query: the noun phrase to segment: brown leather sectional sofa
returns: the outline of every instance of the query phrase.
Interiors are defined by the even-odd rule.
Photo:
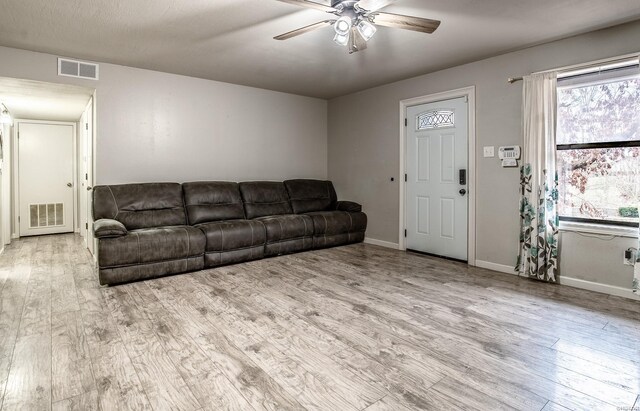
[[[337,200],[333,185],[330,181],[312,180],[289,180],[284,182],[220,182],[156,183],[98,186],[94,190],[93,212],[95,236],[98,240],[99,279],[101,284],[115,284],[192,271],[291,253],[364,241],[367,219],[358,203]]]

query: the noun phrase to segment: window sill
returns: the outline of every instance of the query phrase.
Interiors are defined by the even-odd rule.
[[[562,232],[576,232],[623,237],[634,238],[638,238],[639,229],[636,227],[630,227],[610,225],[575,222],[561,221],[558,229]]]

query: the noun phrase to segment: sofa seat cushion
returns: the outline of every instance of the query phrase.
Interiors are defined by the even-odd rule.
[[[354,213],[342,211],[321,211],[308,213],[306,215],[312,218],[314,229],[314,236],[328,236],[348,233],[363,232],[366,230],[367,222],[367,218],[365,214],[361,212]]]
[[[262,217],[255,220],[264,224],[266,231],[266,237],[265,256],[273,256],[309,250],[313,248],[313,222],[310,216],[302,215],[292,215],[285,215]]]
[[[266,242],[269,243],[277,242],[291,239],[314,236],[314,228],[312,218],[306,215],[285,215],[262,217],[255,220],[260,222],[265,225],[266,233]]]
[[[117,267],[183,259],[191,257],[202,256],[205,249],[205,237],[201,230],[191,226],[170,226],[172,227],[149,228],[129,231],[126,235],[114,238],[102,238],[99,242],[99,264],[100,268],[111,267]]]
[[[217,252],[241,249],[259,246],[264,246],[266,239],[265,227],[261,222],[252,220],[227,220],[200,224],[196,226],[203,232],[206,238],[206,243],[205,252],[213,251]]]
[[[259,259],[264,257],[264,253],[266,238],[266,233],[264,225],[261,222],[253,220],[229,220],[200,224],[196,226],[203,231],[206,238],[206,244],[204,258],[204,266],[207,268]]]

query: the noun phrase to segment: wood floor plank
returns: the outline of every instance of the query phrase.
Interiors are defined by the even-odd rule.
[[[14,348],[10,371],[7,379],[5,395],[3,405],[3,410],[25,409],[42,410],[51,410],[51,352],[50,337],[35,333],[19,338]]]
[[[183,327],[216,366],[229,380],[255,410],[299,410],[303,409],[296,399],[289,394],[259,367],[241,350],[232,343],[215,327],[202,318],[204,312],[196,310],[182,294],[175,293],[171,283],[171,279],[169,278],[147,283],[168,311],[183,322]]]
[[[73,272],[74,268],[69,261],[65,261],[62,268],[63,271],[61,275],[56,276],[52,284],[52,314],[67,312],[68,311],[79,311],[79,302]]]
[[[359,409],[364,408],[388,394],[383,387],[369,381],[362,380],[348,369],[341,366],[330,357],[321,353],[315,343],[311,343],[274,322],[276,315],[272,312],[265,313],[261,310],[253,308],[253,300],[251,295],[245,290],[236,289],[237,293],[233,294],[233,300],[237,302],[235,306],[238,310],[237,315],[250,315],[250,324],[262,338],[268,339],[277,349],[307,369],[331,389],[347,400],[351,404]],[[217,279],[205,275],[193,276],[202,286],[205,291],[209,285],[217,283]]]
[[[151,344],[148,350],[140,355],[131,359],[141,381],[143,387],[153,409],[192,410],[200,409],[201,406],[185,382],[175,368],[169,357],[159,344]]]
[[[406,362],[406,358],[419,357],[421,362],[426,363],[431,362],[431,369],[440,367],[441,370],[443,365],[433,364],[433,359],[425,356],[420,350],[416,350],[410,347],[396,339],[396,342],[385,352],[390,353],[395,353],[396,359],[399,355],[403,355],[402,359]],[[331,312],[331,306],[335,306],[335,304],[330,304],[320,299],[314,299],[311,294],[300,295],[300,303],[304,302],[317,302],[316,308],[320,308],[322,314],[326,314]],[[297,292],[297,287],[291,287],[276,277],[269,277],[268,282],[275,283],[275,288],[285,290],[290,297]],[[328,329],[341,327],[343,322],[339,321],[327,321],[327,318],[320,315],[315,315],[312,320],[323,322]],[[357,331],[366,334],[370,332],[378,332],[375,324],[372,324]],[[340,330],[340,334],[347,337],[353,335],[353,325],[358,323],[353,323],[348,325],[349,329]],[[577,398],[581,396],[580,392],[574,391],[567,387],[563,387],[569,399],[573,396]],[[445,343],[454,346],[459,346],[460,341],[455,340]],[[552,388],[539,393],[543,396],[553,393]],[[371,348],[375,350],[376,344],[380,345],[380,341],[376,341]],[[392,341],[396,338],[392,335],[385,336]],[[555,386],[549,380],[545,386]],[[524,380],[530,377],[521,376],[519,380]],[[452,357],[448,353],[443,358]],[[615,387],[611,387],[613,392],[617,392]],[[367,341],[364,339],[359,339],[361,343]],[[398,347],[403,347],[402,351],[398,351]],[[352,340],[356,345],[359,341]],[[623,398],[628,398],[623,392]],[[597,401],[594,404],[604,404]],[[325,306],[324,310],[320,307]]]
[[[463,380],[446,377],[432,387],[429,391],[437,398],[445,397],[449,401],[457,403],[461,409],[482,411],[485,410],[515,410],[515,409],[465,384]]]
[[[158,337],[154,331],[150,320],[124,287],[115,287],[103,290],[107,303],[116,322],[119,334],[131,359],[146,394],[151,404],[154,409],[195,410],[201,407],[164,349]]]
[[[399,401],[391,395],[387,395],[362,411],[410,411],[410,408],[406,407]]]
[[[56,402],[73,397],[77,397],[90,392],[95,392],[96,388],[92,370],[90,356],[82,322],[81,312],[77,311],[68,311],[52,316],[52,335],[51,340],[52,362],[52,401]]]
[[[0,294],[0,351],[3,357],[9,356],[10,358],[18,334],[20,321],[23,311],[32,269],[31,262],[31,253],[35,251],[35,243],[29,242],[22,246],[13,261],[3,263],[10,267],[10,271]],[[10,259],[10,256],[2,255],[0,260]]]
[[[637,406],[640,387],[640,313],[637,302],[566,287],[540,283],[462,264],[363,244],[300,253],[170,277],[111,287],[100,287],[94,262],[78,237],[73,234],[27,238],[16,241],[0,256],[0,409],[28,408],[66,410],[122,409],[261,410],[343,409],[368,411],[422,409],[615,410]]]
[[[243,410],[252,409],[248,402],[206,355],[194,340],[189,337],[182,329],[180,322],[175,319],[171,313],[167,312],[150,288],[144,283],[132,284],[128,291],[137,302],[137,305],[143,309],[152,323],[154,331],[182,377],[203,408],[215,410],[220,409]]]
[[[5,389],[10,370],[11,362],[13,351],[13,346],[10,353],[4,353],[5,355],[0,358],[0,410],[2,409],[3,401],[5,393]]]
[[[358,391],[345,392],[340,386],[341,376],[338,372],[333,376],[335,380],[329,380],[318,374],[315,368],[311,371],[290,355],[285,355],[273,345],[265,340],[260,331],[258,314],[251,312],[243,312],[233,306],[228,306],[225,312],[219,315],[212,316],[210,312],[204,312],[205,307],[215,307],[215,300],[202,293],[198,295],[204,305],[195,307],[203,313],[203,317],[210,319],[226,336],[232,340],[259,366],[286,390],[297,398],[303,406],[312,408],[353,410],[364,408],[384,395],[372,393],[376,397],[369,402],[359,394],[368,394],[368,387],[364,386]],[[191,282],[182,289],[191,296],[197,294],[197,283]],[[326,367],[331,368],[331,360],[327,357]],[[353,383],[348,385],[353,389]],[[266,330],[268,332],[277,330]]]
[[[98,398],[98,394],[97,390],[93,390],[79,395],[55,402],[52,405],[53,411],[99,411]]]
[[[100,353],[91,353],[96,356],[92,359],[94,376],[97,385],[99,409],[106,410],[152,410],[149,400],[139,379],[135,369],[122,342],[116,341],[96,346]]]

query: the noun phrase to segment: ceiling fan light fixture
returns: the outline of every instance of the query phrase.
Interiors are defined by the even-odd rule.
[[[357,26],[358,31],[365,41],[369,41],[375,34],[377,30],[377,28],[370,22],[366,20],[362,20]]]
[[[12,120],[11,116],[6,108],[4,108],[1,113],[0,116],[0,124],[6,124],[10,125],[12,124]]]
[[[345,46],[348,45],[349,41],[349,34],[344,35],[337,33],[336,34],[334,38],[335,43],[336,43],[341,46]]]
[[[334,29],[335,31],[338,35],[347,36],[347,38],[352,27],[353,23],[351,18],[347,16],[343,16],[336,20],[334,24]]]

